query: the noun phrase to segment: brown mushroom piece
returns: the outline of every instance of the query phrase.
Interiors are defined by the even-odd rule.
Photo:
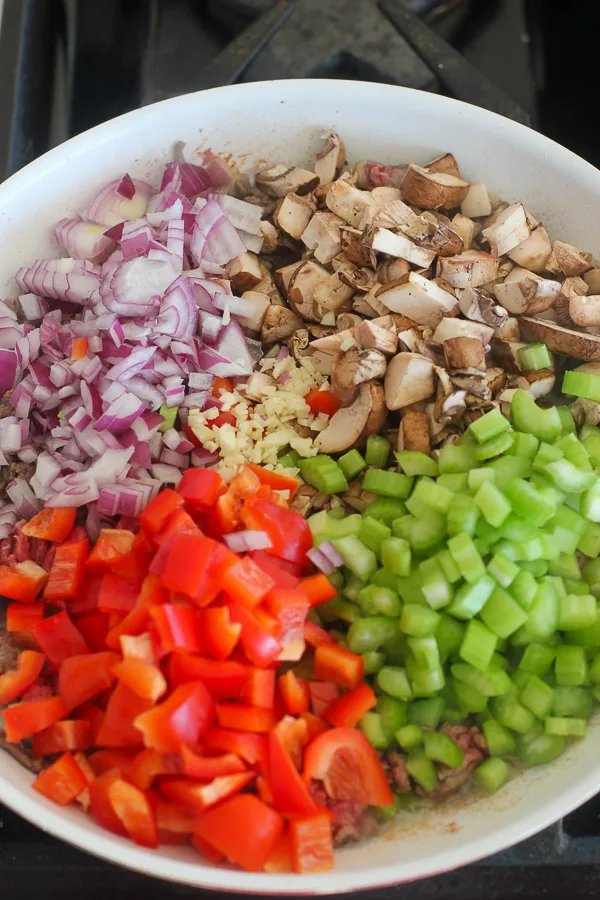
[[[384,385],[386,406],[391,410],[396,410],[428,398],[434,394],[435,388],[434,373],[435,367],[431,360],[420,354],[408,352],[401,352],[390,361],[387,368]]]
[[[387,418],[387,410],[385,402],[384,387],[376,381],[372,381],[361,387],[366,387],[369,391],[371,402],[371,408],[365,425],[357,441],[355,446],[362,446],[370,434],[380,434],[383,430],[385,426]]]
[[[322,135],[326,142],[324,147],[317,153],[315,164],[315,172],[319,178],[321,185],[332,182],[339,176],[345,161],[345,149],[342,139],[333,131]]]
[[[588,286],[589,291],[593,294],[600,294],[600,268],[592,268],[582,275],[583,279]]]
[[[430,172],[442,173],[454,176],[456,178],[460,179],[460,173],[457,161],[453,154],[448,152],[438,156],[433,160],[427,164],[426,169]]]
[[[365,208],[359,227],[362,229],[370,225],[384,227],[393,229],[412,225],[419,222],[419,217],[408,204],[405,203],[400,199],[389,200],[376,202],[373,198],[373,202]]]
[[[513,317],[508,317],[499,325],[494,327],[494,338],[495,338],[501,341],[519,341],[520,337],[519,320]]]
[[[317,175],[299,167],[288,167],[284,165],[279,165],[256,173],[256,184],[271,196],[282,198],[291,193],[302,195],[307,194],[314,190],[319,184],[319,179]]]
[[[468,337],[459,336],[445,340],[443,345],[447,368],[451,375],[459,373],[480,375],[484,375],[486,367],[484,347],[480,339]]]
[[[508,316],[507,312],[503,307],[496,304],[493,298],[485,291],[468,287],[461,294],[459,298],[459,304],[460,310],[467,319],[484,324],[494,328],[500,326]]]
[[[543,278],[535,273],[519,267],[514,267],[502,283],[494,285],[494,293],[499,303],[510,312],[517,315],[540,313],[552,306],[561,291],[561,284],[557,281]]]
[[[319,313],[315,302],[315,291],[320,284],[330,278],[330,273],[316,262],[308,260],[303,262],[294,270],[289,282],[287,292],[287,298],[290,305],[295,312],[304,319],[320,323],[322,317]]]
[[[227,275],[231,281],[231,286],[233,290],[240,294],[253,288],[263,279],[263,274],[258,258],[252,252],[245,252],[228,263],[226,267]]]
[[[270,344],[287,340],[292,336],[294,332],[301,328],[303,323],[301,318],[290,309],[284,306],[276,305],[272,305],[267,308],[262,324],[260,338],[261,342],[265,344]]]
[[[550,351],[584,360],[600,360],[600,337],[584,332],[564,328],[555,323],[532,317],[523,316],[518,320],[522,335],[527,341],[545,343]]]
[[[429,455],[431,452],[431,446],[429,428],[429,418],[427,412],[416,410],[408,410],[402,415],[398,437],[398,451],[404,450],[419,451]]]
[[[431,338],[434,343],[443,344],[448,340],[452,338],[461,337],[476,338],[484,346],[489,344],[493,334],[493,328],[482,323],[451,317],[445,317],[440,321]]]
[[[470,218],[461,213],[457,213],[452,220],[452,229],[461,238],[463,245],[462,249],[466,251],[470,250],[476,237],[481,228]]]
[[[452,313],[458,308],[458,302],[454,294],[444,290],[431,281],[412,271],[403,282],[382,285],[376,292],[375,299],[387,309],[405,316],[411,319],[418,324],[434,328],[444,316]]]
[[[452,209],[460,205],[468,191],[468,183],[453,175],[442,172],[431,172],[427,169],[410,163],[402,184],[403,199],[406,203],[413,204],[423,209]]]
[[[330,211],[318,211],[313,216],[300,236],[302,241],[308,249],[313,251],[315,258],[324,265],[329,263],[342,251],[342,244],[340,230],[340,225],[344,225],[344,220]]]
[[[358,266],[371,268],[375,268],[377,264],[375,253],[367,245],[363,239],[363,234],[361,230],[352,228],[348,226],[341,226],[339,232],[341,243],[341,249],[348,260]],[[404,265],[409,269],[408,263]],[[328,215],[335,215],[331,213]]]
[[[407,237],[402,234],[395,233],[385,228],[375,227],[368,235],[367,239],[373,251],[403,259],[416,266],[427,267],[432,263],[436,255],[435,251],[420,248]]]
[[[327,194],[326,201],[328,208],[348,224],[354,227],[359,227],[365,211],[374,201],[369,192],[361,190],[343,179],[333,182]]]
[[[364,349],[356,347],[338,355],[334,360],[331,377],[333,385],[344,390],[354,388],[373,379],[383,378],[387,367],[387,361],[385,355],[376,349]]]
[[[546,269],[546,265],[552,252],[552,246],[547,233],[544,227],[540,225],[532,231],[530,236],[523,242],[514,247],[508,254],[509,256],[517,265],[541,275]]]
[[[355,334],[358,342],[364,349],[375,349],[386,355],[394,355],[397,350],[398,341],[397,334],[388,328],[384,328],[371,321],[362,321],[357,328]]]
[[[430,251],[441,257],[453,256],[462,252],[465,248],[463,239],[450,223],[428,221],[424,215],[411,225],[400,226],[400,231],[420,248]]]
[[[331,418],[327,426],[318,436],[314,444],[319,452],[327,454],[341,452],[352,446],[360,439],[373,411],[374,401],[370,384],[361,384],[356,399],[348,406],[340,408]]]
[[[275,270],[274,275],[274,280],[277,286],[282,293],[287,293],[291,280],[298,268],[304,263],[300,260]]]
[[[461,212],[463,216],[470,218],[489,216],[492,211],[491,203],[489,197],[485,184],[481,182],[470,183],[464,198],[461,203]]]
[[[498,269],[498,259],[486,252],[475,250],[468,250],[458,255],[449,257],[442,257],[438,260],[437,269],[437,274],[453,287],[463,289],[470,287],[474,288],[490,282],[496,277]]]
[[[554,274],[569,276],[582,275],[593,267],[593,259],[592,254],[581,250],[573,245],[557,240],[552,244],[552,252],[546,264],[546,269]]]
[[[569,300],[569,315],[573,322],[582,327],[596,326],[600,325],[600,295],[592,295],[585,296],[574,294]]]
[[[493,255],[499,257],[508,253],[530,237],[531,232],[526,211],[522,203],[515,203],[505,208],[492,225],[482,231],[482,235],[490,245]]]
[[[386,259],[379,263],[376,270],[377,281],[382,284],[388,284],[396,281],[401,282],[408,276],[411,270],[410,265],[406,260],[398,259]]]
[[[262,238],[262,243],[261,254],[269,255],[276,252],[280,244],[279,233],[276,227],[269,220],[264,220],[260,222],[260,227]]]
[[[297,362],[301,362],[305,358],[309,358],[316,371],[326,376],[330,376],[333,364],[334,354],[314,349],[310,344],[310,337],[308,328],[301,328],[295,332],[289,340],[288,344],[290,352],[293,357]]]
[[[335,313],[343,311],[349,311],[352,307],[352,300],[354,292],[353,288],[344,283],[337,274],[328,275],[326,278],[319,282],[316,286],[313,293],[313,299],[318,321],[321,321],[323,317],[326,313],[331,311]]]
[[[277,225],[293,239],[299,240],[304,232],[315,212],[316,208],[314,201],[308,196],[299,196],[294,193],[289,193],[283,199],[274,217]]]
[[[553,389],[555,384],[555,373],[549,369],[544,369],[533,372],[524,372],[509,378],[509,382],[511,387],[523,389],[528,391],[537,399],[547,396]]]

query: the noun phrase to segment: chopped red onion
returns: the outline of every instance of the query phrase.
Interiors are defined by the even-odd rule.
[[[176,466],[181,469],[188,468],[188,460],[187,456],[176,452],[167,448],[164,448],[160,456],[160,462],[169,465]]]
[[[337,569],[344,564],[344,560],[342,556],[332,543],[329,541],[325,541],[319,545],[319,549]]]
[[[138,179],[132,179],[127,175],[110,183],[103,187],[89,205],[87,212],[87,218],[91,221],[108,227],[116,225],[126,220],[138,219],[144,215],[152,190],[151,186],[145,182]]]
[[[66,218],[59,221],[55,227],[55,235],[59,244],[71,258],[88,260],[94,263],[103,263],[115,248],[115,242],[105,235],[105,228],[101,225],[86,221],[80,218],[72,219]]]
[[[23,314],[28,321],[40,321],[48,311],[48,304],[43,298],[34,294],[28,293],[19,296],[19,301]],[[11,312],[16,319],[16,313],[3,303],[0,305],[0,314],[4,315],[8,315],[7,310]]]
[[[182,476],[182,472],[174,466],[161,463],[154,463],[151,467],[152,476],[161,483],[178,484]]]
[[[29,519],[39,511],[39,503],[33,492],[27,483],[23,478],[17,478],[8,484],[6,488],[6,492],[14,504],[20,515],[27,519]]]
[[[201,447],[199,448],[195,448],[191,453],[190,461],[194,467],[207,468],[219,462],[219,453],[211,452]]]
[[[224,535],[223,539],[229,548],[235,553],[240,553],[249,552],[257,550],[269,549],[273,546],[270,537],[266,532],[257,530],[244,530]]]
[[[313,547],[307,551],[306,555],[310,560],[323,574],[328,575],[332,574],[336,570],[336,566],[332,564],[328,557],[319,549]]]

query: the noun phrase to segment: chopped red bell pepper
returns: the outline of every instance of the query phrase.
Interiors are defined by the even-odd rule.
[[[354,727],[366,712],[375,707],[377,703],[377,697],[369,685],[363,683],[344,694],[332,703],[324,712],[324,718],[333,726],[341,726]]]
[[[96,739],[97,746],[101,747],[124,748],[137,748],[143,746],[143,737],[141,732],[134,724],[142,714],[146,713],[151,707],[151,702],[138,696],[125,685],[118,682],[109,699],[104,718]]]
[[[17,743],[48,727],[68,715],[68,710],[61,697],[54,697],[46,699],[19,703],[2,710],[1,714],[4,718],[6,739],[10,743]]]
[[[162,571],[158,573],[164,586],[171,590],[186,594],[190,598],[196,597],[202,586],[206,568],[209,564],[212,556],[215,542],[198,532],[197,534],[181,533],[172,536],[168,554]]]
[[[283,475],[255,464],[248,464],[248,468],[257,476],[261,484],[266,485],[277,491],[289,491],[290,499],[294,495],[301,483],[298,479],[288,476]]]
[[[65,507],[56,508],[45,507],[21,527],[21,532],[27,536],[60,544],[68,538],[74,527],[77,509]]]
[[[106,646],[106,640],[109,628],[109,617],[107,613],[97,612],[92,614],[77,618],[77,626],[91,652],[102,652]]]
[[[44,593],[44,599],[49,602],[64,600],[70,601],[76,598],[82,586],[85,575],[85,563],[89,547],[87,538],[80,540],[70,540],[57,546],[54,558]]]
[[[255,777],[255,772],[241,772],[229,775],[218,776],[208,783],[191,782],[180,779],[163,779],[159,789],[168,797],[198,813],[237,793]]]
[[[225,754],[220,756],[201,756],[183,744],[181,751],[184,773],[190,778],[202,781],[211,781],[215,778],[245,772],[246,767],[240,757],[232,753]]]
[[[140,514],[140,519],[142,526],[149,535],[156,535],[161,529],[170,515],[177,509],[184,504],[184,499],[173,490],[166,488],[159,493],[145,508]]]
[[[44,654],[31,650],[23,650],[18,657],[16,670],[10,670],[0,676],[0,707],[13,702],[35,683],[39,676],[46,661]]]
[[[88,571],[101,573],[111,570],[113,563],[121,559],[131,552],[135,539],[133,532],[123,529],[102,529],[97,540],[86,561],[86,567]]]
[[[242,630],[242,623],[233,621],[228,607],[210,607],[201,611],[201,617],[203,624],[203,635],[206,651],[217,660],[224,661],[229,657],[239,641]]]
[[[0,596],[23,603],[30,603],[34,601],[48,580],[48,574],[42,567],[31,561],[26,561],[13,566],[0,565]]]
[[[234,384],[230,379],[219,376],[215,376],[211,393],[212,396],[218,399],[221,399],[221,392],[232,393],[234,390]]]
[[[308,684],[304,679],[298,677],[292,670],[289,670],[278,679],[278,686],[287,712],[291,715],[298,715],[309,710],[310,704],[310,696]]]
[[[299,874],[310,874],[319,872],[328,871],[334,868],[334,852],[331,819],[326,813],[321,812],[316,814],[294,819],[290,822],[290,830],[292,850],[292,859],[293,871]]]
[[[251,559],[261,567],[272,579],[275,583],[276,587],[286,589],[294,589],[299,583],[298,577],[290,572],[285,567],[285,562],[270,554],[266,551],[252,551],[249,555]]]
[[[303,753],[304,749],[308,743],[308,730],[307,723],[301,718],[296,718],[289,716],[284,716],[275,726],[274,731],[276,731],[298,769],[301,770]]]
[[[317,716],[322,718],[325,712],[339,696],[339,687],[333,682],[325,682],[311,681],[309,684],[312,712]]]
[[[280,815],[251,794],[241,794],[201,814],[196,821],[196,835],[216,849],[231,861],[240,865],[246,870],[261,872],[283,830],[284,822]]]
[[[340,686],[351,689],[361,683],[364,673],[364,658],[338,645],[324,645],[316,648],[313,675],[315,679],[326,681],[333,681]]]
[[[203,580],[199,590],[194,599],[195,603],[201,607],[206,607],[216,599],[223,589],[222,585],[224,577],[229,568],[237,563],[238,557],[222,544],[213,540],[213,551],[208,566],[205,570]]]
[[[300,719],[306,723],[307,729],[308,743],[325,731],[329,729],[328,723],[318,716],[310,712],[302,712],[300,715]]]
[[[251,609],[258,605],[274,586],[274,580],[249,557],[243,557],[227,570],[222,579],[222,590],[228,594],[232,599]]]
[[[104,612],[126,614],[133,610],[140,595],[141,585],[139,581],[132,581],[124,579],[111,572],[106,572],[102,577],[98,605],[99,609]]]
[[[214,704],[204,684],[199,681],[182,685],[174,690],[164,702],[138,716],[135,723],[138,733],[142,735],[145,745],[167,753],[179,753],[182,744],[198,745],[202,735],[208,728],[214,716]]]
[[[381,807],[390,806],[395,800],[387,778],[376,751],[362,733],[355,728],[339,727],[328,730],[318,737],[307,747],[304,758],[304,779],[308,786],[314,778],[322,781],[329,796],[333,799]]]
[[[132,765],[138,754],[136,750],[132,749],[125,749],[114,748],[95,751],[87,757],[97,777],[113,770],[124,777],[129,777],[129,773]]]
[[[85,337],[73,337],[71,345],[71,360],[76,361],[82,359],[87,355],[88,349],[88,338],[84,336]]]
[[[272,709],[265,709],[237,703],[216,703],[216,712],[219,725],[223,728],[259,733],[269,732],[274,727],[276,720]]]
[[[273,849],[269,857],[264,864],[264,871],[270,874],[287,874],[292,873],[293,869],[291,838],[289,830],[285,829],[275,844]]]
[[[317,387],[310,392],[304,398],[314,415],[322,414],[331,417],[340,409],[341,405],[340,401],[328,390],[320,390]]]
[[[306,642],[312,646],[317,647],[330,644],[335,644],[335,640],[327,631],[309,620],[307,620],[304,625],[304,634]]]
[[[282,648],[277,660],[297,661],[302,658],[305,648],[304,626],[309,609],[309,605],[305,593],[298,589],[289,590],[274,588],[265,599],[265,606],[269,613],[278,619],[279,626],[277,636]]]
[[[113,666],[118,662],[119,658],[116,654],[109,651],[103,651],[72,656],[63,660],[60,665],[58,677],[58,690],[60,695],[69,709],[73,709],[98,696],[112,686],[115,681],[115,676],[112,671]]]
[[[248,529],[264,530],[269,536],[273,545],[270,551],[273,555],[300,566],[304,562],[307,552],[313,545],[312,535],[306,520],[299,514],[268,501],[257,498],[250,498],[245,501],[241,516]]]
[[[90,728],[91,741],[91,745],[95,747],[97,734],[103,722],[105,713],[104,710],[92,703],[84,703],[76,711],[77,718],[82,720],[88,723]]]
[[[222,535],[230,533],[236,529],[239,525],[241,520],[240,515],[242,507],[242,501],[229,491],[219,497],[211,514],[211,524],[217,535]]]
[[[302,590],[307,597],[311,608],[333,598],[336,594],[336,590],[334,586],[324,574],[320,573],[300,580],[299,589]]]
[[[282,650],[282,646],[277,639],[264,628],[253,613],[239,603],[231,602],[229,606],[232,621],[241,624],[240,644],[249,661],[255,666],[265,668],[275,661]]]
[[[281,734],[273,730],[269,735],[268,780],[273,800],[273,805],[280,813],[306,815],[314,813],[317,807],[300,775],[296,766],[282,739]]]
[[[159,832],[170,832],[174,834],[179,834],[184,837],[189,837],[193,832],[193,826],[194,818],[192,814],[189,810],[163,798],[156,792],[152,798]]]
[[[230,660],[218,661],[209,659],[183,652],[177,652],[172,653],[167,664],[167,672],[169,684],[172,689],[190,681],[201,681],[214,699],[234,699],[240,695],[240,690],[247,680],[249,671],[248,667],[238,662]]]
[[[118,650],[120,646],[120,640],[123,635],[137,636],[148,631],[150,624],[149,605],[143,605],[139,604],[125,616],[110,627],[106,639],[106,645],[112,649]]]
[[[151,663],[138,659],[126,659],[113,665],[112,672],[120,682],[130,688],[136,695],[155,703],[167,691],[167,683],[160,669]]]
[[[177,486],[176,490],[190,506],[202,510],[207,510],[213,507],[219,497],[226,492],[227,488],[219,474],[212,470],[196,468],[186,470]]]
[[[15,602],[8,605],[6,609],[6,628],[7,632],[11,632],[18,633],[22,635],[30,634],[32,628],[44,619],[45,604],[41,602],[24,604],[19,602]]]
[[[248,669],[247,678],[241,689],[239,695],[241,700],[246,702],[251,706],[269,709],[274,708],[275,692],[275,670],[252,667]]]
[[[85,750],[91,746],[92,738],[92,731],[90,722],[84,719],[62,720],[32,736],[32,745],[33,753],[37,756],[48,756],[71,751]]]
[[[68,611],[76,617],[98,612],[98,607],[102,582],[102,574],[90,574],[86,573],[76,597],[69,601],[68,606]]]
[[[235,476],[229,484],[229,492],[234,496],[240,499],[250,498],[254,496],[262,484],[256,474],[251,470],[249,466],[244,465],[239,467]]]
[[[108,787],[108,799],[117,817],[124,827],[130,838],[139,845],[154,848],[158,847],[158,841],[155,816],[151,804],[143,791],[122,779],[117,778],[112,781]]]
[[[177,757],[162,753],[152,748],[147,748],[138,752],[128,766],[125,774],[126,779],[141,790],[149,790],[157,776],[177,774],[184,769],[181,760]]]
[[[233,753],[239,756],[252,766],[260,762],[265,758],[267,750],[266,738],[264,734],[218,728],[211,728],[204,734],[203,743],[208,749],[222,751],[226,753]]]
[[[198,610],[184,605],[166,603],[158,606],[152,606],[148,608],[156,629],[159,645],[162,655],[165,655],[175,650],[187,651],[191,653],[201,653],[204,647],[201,618]]]
[[[142,660],[149,663],[154,664],[157,662],[157,655],[154,642],[150,633],[146,632],[139,635],[121,635],[119,639],[121,651],[124,659]]]
[[[58,668],[63,661],[69,657],[88,653],[89,649],[81,633],[70,619],[67,613],[63,611],[44,620],[38,625],[33,628],[31,632],[53,667]]]
[[[100,825],[107,830],[120,836],[126,836],[127,833],[121,821],[115,812],[109,798],[109,789],[112,784],[120,779],[120,772],[114,768],[99,774],[89,786],[90,803],[93,816]]]
[[[88,787],[88,780],[71,753],[67,752],[47,768],[38,776],[33,785],[37,791],[61,806],[65,806],[72,802],[82,791]]]

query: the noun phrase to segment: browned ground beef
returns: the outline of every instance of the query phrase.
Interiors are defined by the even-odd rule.
[[[15,461],[9,461],[7,465],[0,467],[0,493],[4,492],[6,488],[11,482],[17,478],[23,478],[28,484],[35,471],[35,464],[31,463],[27,463],[17,460]]]
[[[28,560],[32,560],[49,572],[54,556],[55,546],[49,542],[38,538],[30,538],[21,531],[18,525],[10,536],[0,541],[0,565],[13,565]]]
[[[16,667],[17,657],[23,648],[14,635],[6,632],[4,610],[0,599],[0,675]],[[25,740],[19,744],[8,744],[5,739],[5,733],[0,720],[0,749],[4,749],[9,753],[19,762],[33,772],[37,773],[44,767],[44,761],[34,757],[29,742]],[[37,686],[31,690],[36,690]]]
[[[368,838],[374,835],[380,828],[379,823],[368,806],[343,800],[336,800],[329,797],[322,782],[318,781],[313,781],[310,788],[311,794],[316,801],[333,813],[332,828],[334,843],[337,847],[345,843]]]

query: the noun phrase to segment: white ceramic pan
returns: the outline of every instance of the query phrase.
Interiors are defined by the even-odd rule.
[[[311,163],[322,131],[333,128],[344,138],[349,160],[370,159],[390,163],[412,160],[422,164],[444,150],[454,152],[466,180],[484,180],[491,193],[512,201],[520,198],[552,234],[600,255],[600,172],[565,149],[529,129],[481,109],[435,95],[380,84],[304,80],[248,84],[184,96],[135,111],[74,138],[26,167],[0,186],[0,297],[16,294],[11,278],[16,269],[38,257],[57,255],[51,240],[52,224],[84,207],[99,186],[127,170],[132,176],[152,178],[168,158],[174,141],[185,140],[188,153],[204,148],[231,155],[243,168],[267,162]],[[74,807],[62,810],[31,790],[32,776],[6,755],[0,753],[0,801],[43,829],[95,855],[151,875],[199,887],[280,895],[353,891],[430,876],[492,854],[539,831],[595,794],[600,788],[600,731],[595,728],[554,764],[518,775],[496,798],[472,796],[422,816],[402,816],[387,833],[370,842],[338,851],[336,872],[310,876],[251,874],[208,865],[191,849],[167,846],[159,851],[144,850],[105,831]]]

